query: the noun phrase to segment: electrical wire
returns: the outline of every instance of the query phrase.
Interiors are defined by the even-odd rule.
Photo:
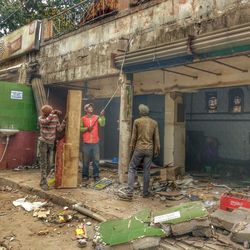
[[[110,99],[108,101],[104,108],[102,109],[101,113],[105,111],[113,99],[116,95],[118,91],[122,86],[124,83],[122,77],[123,79],[122,72],[123,74],[123,69],[126,59],[127,53],[128,53],[131,46],[134,40],[134,37],[139,33],[137,29],[132,36],[133,37],[129,38],[127,47],[125,52],[124,55],[123,59],[119,73],[119,76],[117,82],[117,87]],[[141,1],[138,5],[137,7],[142,5],[143,3],[143,1]],[[130,34],[131,28],[131,22],[130,25],[129,32]]]
[[[103,108],[101,112],[104,112],[107,108],[113,99],[116,95],[119,89],[122,87],[123,81],[122,77],[123,69],[125,62],[127,54],[133,41],[133,39],[135,35],[135,33],[132,37],[132,38],[129,39],[128,44],[128,45],[124,54],[123,60],[121,66],[118,79],[117,82],[117,87],[110,99],[108,101],[104,108]]]

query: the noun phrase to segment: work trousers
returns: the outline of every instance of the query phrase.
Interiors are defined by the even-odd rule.
[[[51,170],[52,170],[54,163],[54,144],[51,144],[41,141],[39,143],[39,152],[40,156],[39,160],[39,164],[41,172],[41,175],[40,186],[44,186],[47,185],[47,177]]]
[[[128,192],[133,193],[134,189],[135,177],[137,171],[137,167],[143,162],[144,166],[143,167],[143,195],[147,195],[149,192],[150,172],[150,168],[152,163],[153,153],[152,151],[145,151],[135,150],[133,154],[132,158],[129,165],[128,174]]]
[[[83,177],[88,178],[89,178],[89,167],[91,161],[93,164],[93,176],[94,178],[99,177],[99,166],[100,156],[99,143],[95,144],[90,144],[84,143],[83,147],[82,145],[83,159]]]

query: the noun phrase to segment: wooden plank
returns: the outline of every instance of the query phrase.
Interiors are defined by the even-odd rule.
[[[33,93],[36,105],[37,112],[38,116],[40,115],[40,111],[42,106],[48,103],[45,92],[43,83],[42,82],[40,78],[34,78],[31,83],[32,85]]]
[[[78,172],[79,158],[80,136],[80,126],[81,112],[82,92],[77,90],[71,90],[68,92],[67,109],[67,121],[65,135],[65,143],[63,151],[63,162],[62,179],[61,188],[76,188],[78,184]]]

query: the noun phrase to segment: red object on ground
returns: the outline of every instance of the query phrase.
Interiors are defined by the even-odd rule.
[[[17,134],[10,136],[9,143],[4,157],[1,163],[0,164],[0,169],[11,169],[15,168],[19,166],[30,166],[34,164],[36,159],[37,137],[37,132],[33,132],[23,131],[22,132],[18,132]],[[3,154],[6,143],[6,137],[1,137],[0,140],[0,159],[2,158],[2,154]]]
[[[250,196],[248,195],[244,195],[244,194],[229,192],[231,193],[226,193],[222,194],[220,201],[220,209],[228,211],[231,211],[240,207],[250,208]]]
[[[55,183],[55,187],[58,188],[61,186],[62,182],[62,178],[63,162],[63,153],[64,143],[65,143],[64,139],[60,139],[62,140],[58,141],[56,148],[55,163],[55,177],[56,181]]]

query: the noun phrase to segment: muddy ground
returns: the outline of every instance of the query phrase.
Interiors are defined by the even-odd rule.
[[[26,212],[22,207],[16,207],[11,203],[16,199],[25,197],[28,195],[14,190],[10,191],[0,191],[0,249],[26,250],[60,250],[79,249],[75,235],[75,230],[78,225],[86,219],[82,215],[77,214],[78,219],[75,219],[68,223],[61,224],[49,222],[33,217],[33,212]],[[51,204],[50,203],[48,208],[51,212],[51,214],[55,215],[61,212],[64,208]],[[92,249],[92,243],[88,241],[88,245],[85,249]],[[27,199],[42,201],[36,197],[30,197]],[[86,220],[87,222],[92,220]]]

